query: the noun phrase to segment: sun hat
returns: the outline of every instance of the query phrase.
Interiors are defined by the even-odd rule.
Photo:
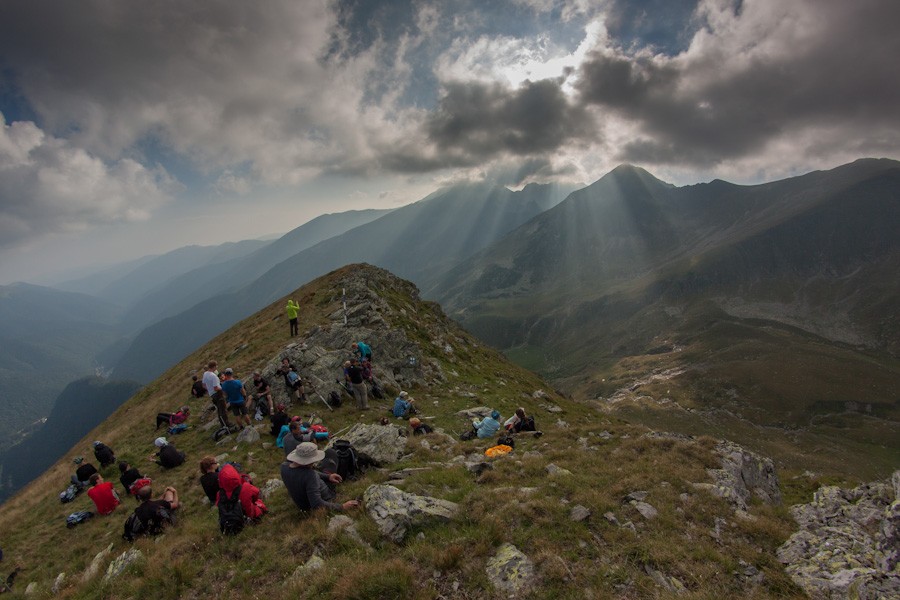
[[[165,437],[158,437],[154,442],[155,446],[159,448],[161,448],[167,445],[168,443]]]
[[[321,461],[325,456],[324,451],[319,450],[315,443],[311,442],[302,442],[286,457],[288,461],[301,465],[309,465]]]
[[[408,396],[408,392],[404,391],[401,391],[399,395],[402,398],[407,398]]]

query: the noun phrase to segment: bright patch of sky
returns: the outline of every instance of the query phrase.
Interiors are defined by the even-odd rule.
[[[678,185],[719,177],[746,184],[834,166],[865,156],[900,157],[900,84],[893,68],[900,44],[893,25],[900,19],[900,4],[873,0],[491,0],[274,0],[261,5],[231,0],[209,3],[180,3],[161,0],[61,3],[5,0],[0,9],[0,282],[33,278],[52,269],[164,251],[188,244],[213,244],[286,231],[321,213],[414,202],[443,185],[482,179],[518,188],[530,182],[592,182],[622,162],[635,163]]]

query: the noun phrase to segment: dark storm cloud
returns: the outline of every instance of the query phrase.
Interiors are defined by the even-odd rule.
[[[501,85],[473,82],[448,84],[438,107],[426,124],[428,137],[442,153],[460,153],[470,158],[473,163],[499,153],[508,153],[521,156],[549,152],[574,142],[596,136],[593,122],[585,109],[569,102],[556,80],[544,80],[536,82],[526,81],[520,88],[513,90]]]
[[[900,126],[900,80],[892,57],[900,56],[900,36],[896,35],[895,24],[900,21],[900,4],[872,0],[850,3],[834,0],[805,5],[805,10],[779,12],[776,2],[760,2],[744,7],[725,24],[714,24],[697,46],[675,59],[648,55],[636,56],[608,48],[598,50],[580,67],[578,88],[583,103],[604,109],[638,125],[643,135],[621,149],[621,158],[628,161],[708,166],[724,159],[740,158],[758,152],[775,139],[819,131],[830,132],[837,139],[890,137],[895,144]],[[761,15],[771,8],[770,24]],[[798,9],[802,3],[782,5]]]

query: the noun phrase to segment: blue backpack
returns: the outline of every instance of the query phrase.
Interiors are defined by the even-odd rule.
[[[77,525],[86,521],[94,516],[93,512],[87,511],[80,511],[69,514],[66,520],[66,524],[67,528],[73,528]]]

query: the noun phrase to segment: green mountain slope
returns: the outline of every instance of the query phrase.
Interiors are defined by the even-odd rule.
[[[516,230],[452,272],[428,294],[439,299],[451,315],[479,337],[503,349],[520,364],[533,368],[581,399],[606,402],[623,387],[627,389],[656,372],[678,369],[654,395],[632,394],[652,424],[675,418],[687,432],[720,430],[745,442],[778,448],[800,464],[824,444],[832,467],[843,461],[847,473],[865,465],[872,475],[884,476],[900,458],[900,364],[898,360],[900,280],[894,274],[900,266],[900,163],[887,160],[862,160],[840,168],[758,186],[736,186],[722,182],[678,188],[664,184],[638,168],[622,167]],[[729,409],[698,392],[695,381],[711,377],[713,389],[729,388],[734,397]],[[813,437],[792,450],[782,442],[785,427],[800,428]],[[710,423],[677,412],[687,408],[712,411],[719,416]],[[822,420],[849,411],[847,426],[822,427]],[[777,426],[771,433],[759,433],[753,426]],[[661,404],[675,407],[677,415],[664,410]],[[873,429],[866,418],[881,418]]]
[[[553,393],[534,375],[517,367],[458,327],[433,303],[421,301],[415,286],[369,265],[350,265],[318,279],[291,294],[302,306],[299,338],[289,339],[281,299],[208,342],[139,392],[72,448],[70,453],[4,505],[0,518],[5,560],[23,566],[16,590],[31,585],[33,595],[73,598],[327,597],[332,598],[488,598],[511,597],[489,581],[486,564],[511,543],[530,559],[534,575],[527,597],[671,597],[681,588],[687,598],[803,598],[773,554],[792,530],[786,510],[754,502],[740,519],[726,501],[707,492],[717,460],[711,438],[697,440],[654,434]],[[543,437],[519,436],[513,453],[471,471],[465,463],[479,464],[490,440],[463,442],[439,434],[405,439],[400,458],[339,487],[340,499],[360,497],[373,485],[388,483],[405,491],[458,503],[458,514],[446,522],[414,525],[403,542],[388,541],[365,509],[348,513],[358,536],[342,534],[327,514],[303,515],[281,489],[266,498],[271,513],[233,539],[219,535],[216,512],[203,502],[196,464],[206,453],[239,462],[261,488],[277,476],[282,453],[264,433],[262,441],[243,445],[232,437],[217,446],[204,426],[206,411],[197,403],[190,429],[172,440],[189,455],[185,466],[165,472],[146,460],[153,447],[155,413],[186,402],[190,373],[213,356],[242,375],[260,367],[269,372],[286,353],[318,380],[323,393],[352,341],[362,337],[375,343],[376,371],[393,397],[399,381],[415,397],[426,422],[452,435],[468,425],[458,411],[483,405],[497,408],[505,417],[519,404],[535,415]],[[103,440],[154,480],[155,490],[174,485],[180,492],[179,524],[160,537],[128,544],[120,538],[123,520],[134,504],[130,499],[110,517],[97,517],[68,531],[63,524],[66,513],[91,507],[84,495],[64,507],[56,499],[72,471],[71,457],[86,454],[93,439]],[[361,413],[346,405],[331,413],[316,399],[311,406],[297,406],[292,412],[314,411],[334,433],[385,417],[389,400],[372,402],[372,410]],[[141,557],[116,578],[105,582],[102,574],[112,559],[133,548]],[[324,561],[317,570],[297,571],[315,555]],[[791,497],[805,497],[808,489],[795,488]]]

